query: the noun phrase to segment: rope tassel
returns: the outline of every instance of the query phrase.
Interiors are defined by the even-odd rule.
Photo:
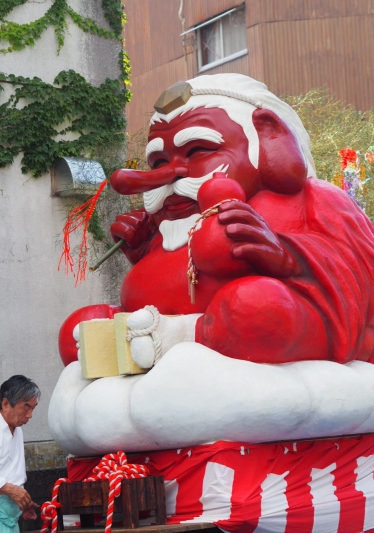
[[[51,501],[48,501],[42,504],[41,509],[41,517],[43,521],[43,524],[41,529],[41,533],[56,533],[58,524],[58,508],[60,508],[60,503],[57,502],[58,495],[59,489],[61,484],[65,482],[70,482],[70,480],[66,478],[59,478],[56,482],[53,489]]]
[[[87,232],[90,220],[95,210],[98,201],[104,189],[110,180],[104,180],[100,185],[99,189],[91,199],[80,205],[70,211],[63,229],[63,248],[58,265],[58,271],[60,269],[63,259],[65,263],[65,270],[66,274],[72,273],[76,279],[75,286],[80,282],[86,280],[88,246],[87,245]],[[70,235],[81,227],[83,227],[81,241],[79,246],[78,263],[77,273],[74,272],[74,261],[71,252]]]
[[[93,475],[85,479],[84,481],[109,480],[109,489],[107,515],[105,530],[105,533],[110,533],[112,527],[114,508],[114,499],[119,496],[121,492],[121,484],[123,479],[145,477],[150,473],[146,466],[138,464],[128,464],[126,454],[122,451],[117,452],[119,453],[105,455],[97,466],[93,470]]]

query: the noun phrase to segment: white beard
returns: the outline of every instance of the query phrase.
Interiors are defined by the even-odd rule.
[[[162,221],[159,227],[159,230],[163,238],[163,248],[167,251],[173,251],[188,243],[188,233],[190,229],[194,226],[197,220],[200,216],[202,215],[198,213],[186,218],[171,221],[167,220]]]
[[[198,178],[192,178],[188,177],[180,179],[170,184],[148,191],[143,195],[145,208],[147,212],[153,214],[161,209],[166,199],[174,193],[197,201],[197,195],[201,185],[212,178],[215,172],[227,172],[229,165],[221,165],[205,176]],[[187,218],[174,220],[174,221],[165,220],[159,225],[159,230],[163,238],[163,248],[168,251],[173,251],[188,243],[188,232],[194,225],[196,221],[201,215],[199,214],[194,214]]]
[[[213,177],[214,172],[227,172],[229,165],[221,165],[211,172],[204,176],[199,178],[192,178],[188,177],[180,179],[170,184],[165,185],[149,191],[145,192],[143,196],[145,209],[148,213],[153,214],[160,210],[163,206],[165,200],[174,193],[184,197],[190,198],[196,201],[198,192],[201,185]]]

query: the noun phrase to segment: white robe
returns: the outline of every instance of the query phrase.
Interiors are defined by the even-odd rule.
[[[19,486],[23,486],[26,481],[26,473],[24,449],[23,433],[21,427],[16,427],[13,436],[0,411],[0,489],[7,483]]]

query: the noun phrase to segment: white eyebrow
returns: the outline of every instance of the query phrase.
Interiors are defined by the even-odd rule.
[[[164,149],[164,142],[162,138],[159,137],[152,140],[147,144],[145,152],[146,158],[147,161],[149,156],[149,155],[154,152],[159,151],[163,151]]]
[[[178,147],[182,146],[191,141],[196,140],[206,140],[215,143],[219,144],[224,142],[221,134],[217,131],[210,128],[202,127],[191,127],[183,129],[174,136],[174,145]]]

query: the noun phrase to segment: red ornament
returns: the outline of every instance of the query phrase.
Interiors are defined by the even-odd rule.
[[[230,198],[234,198],[245,203],[246,199],[246,195],[242,186],[237,182],[231,179],[228,179],[226,175],[222,172],[215,172],[211,180],[209,180],[200,187],[197,198],[200,208],[202,212],[219,203]]]
[[[345,170],[349,162],[354,163],[355,163],[357,159],[357,153],[356,151],[349,148],[344,148],[339,151],[341,159],[341,167],[343,171]]]

